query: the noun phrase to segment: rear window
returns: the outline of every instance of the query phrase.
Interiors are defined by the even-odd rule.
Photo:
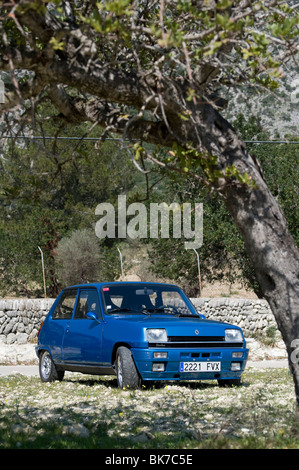
[[[60,300],[55,309],[52,316],[52,319],[70,319],[72,316],[77,294],[77,290],[76,289],[72,289],[64,292],[63,293]]]

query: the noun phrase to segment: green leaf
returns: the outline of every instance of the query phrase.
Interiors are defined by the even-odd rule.
[[[61,41],[58,41],[54,36],[50,39],[49,44],[51,44],[54,50],[63,50],[65,45],[65,42]]]

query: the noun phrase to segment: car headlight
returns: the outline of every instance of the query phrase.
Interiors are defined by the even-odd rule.
[[[167,333],[165,329],[147,329],[146,332],[146,340],[151,343],[162,342],[167,342]]]
[[[232,342],[243,342],[243,337],[241,331],[237,329],[226,329],[225,332],[225,341]]]

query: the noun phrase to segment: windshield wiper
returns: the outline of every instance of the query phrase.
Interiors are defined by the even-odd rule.
[[[148,312],[150,313],[158,311],[164,311],[165,309],[165,307],[160,307],[156,308],[146,308],[142,310]]]
[[[107,313],[124,312],[137,312],[139,311],[129,308],[113,308],[115,309],[108,310]]]
[[[128,308],[115,308],[107,311],[108,314],[113,313],[128,312],[132,313],[136,313],[140,314],[141,313],[145,315],[150,315],[150,313],[145,310],[147,309],[140,309],[140,310]]]
[[[156,312],[167,312],[167,314],[176,315],[174,316],[183,317],[194,317],[198,318],[199,316],[199,314],[194,314],[190,313],[190,314],[178,312],[176,309],[175,311],[175,307],[169,307],[165,306],[167,307],[161,307],[151,308],[145,309],[146,311],[151,313]]]
[[[201,316],[198,314],[188,314],[176,312],[175,315],[181,317],[194,317],[198,318]]]

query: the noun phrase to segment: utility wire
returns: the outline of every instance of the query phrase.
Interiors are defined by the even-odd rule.
[[[100,137],[81,137],[69,136],[65,137],[59,136],[58,137],[52,136],[14,136],[10,135],[8,136],[1,136],[2,139],[7,139],[5,138],[12,139],[20,139],[41,140],[88,140],[95,141],[100,140]],[[123,139],[119,138],[106,138],[103,140],[108,141],[120,141]]]
[[[9,135],[7,136],[1,136],[2,139],[19,139],[42,140],[74,140],[76,141],[78,140],[97,141],[101,139],[98,137],[88,137],[66,136],[57,136],[59,137],[51,136],[15,136]],[[299,145],[299,141],[274,140],[256,140],[258,141],[250,140],[244,140],[244,143],[263,144],[263,143],[272,144],[292,144]],[[105,141],[121,141],[124,139],[118,138],[106,138]]]

